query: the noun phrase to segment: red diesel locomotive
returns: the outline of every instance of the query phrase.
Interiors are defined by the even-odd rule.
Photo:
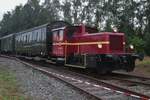
[[[47,61],[63,65],[72,67],[76,67],[86,69],[96,69],[98,72],[103,73],[111,72],[114,70],[118,70],[133,71],[135,66],[135,61],[137,58],[141,60],[143,59],[143,56],[138,55],[134,53],[130,53],[126,51],[126,45],[124,33],[110,32],[98,32],[98,30],[94,28],[90,27],[88,27],[82,24],[82,25],[73,26],[63,21],[57,21],[50,24],[49,23],[20,32],[12,34],[12,35],[5,36],[0,39],[1,47],[1,53],[12,53],[17,55],[26,56],[33,58],[38,57],[48,59],[45,61]],[[133,50],[133,46],[130,46],[132,47],[128,48]]]
[[[114,70],[120,70],[120,69],[128,71],[133,71],[133,70],[135,66],[135,61],[138,57],[141,61],[144,58],[134,53],[127,53],[125,49],[126,47],[125,38],[124,33],[109,32],[105,32],[99,33],[97,29],[89,27],[87,27],[82,24],[83,25],[76,26],[72,26],[64,27],[52,30],[53,46],[52,52],[48,52],[54,57],[54,61],[58,63],[62,63],[67,66],[82,68],[95,69],[99,72],[101,73],[105,73],[110,72]]]

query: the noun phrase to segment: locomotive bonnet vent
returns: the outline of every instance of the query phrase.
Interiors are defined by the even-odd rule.
[[[109,36],[110,42],[110,50],[115,51],[123,51],[123,36],[119,35],[111,35]]]

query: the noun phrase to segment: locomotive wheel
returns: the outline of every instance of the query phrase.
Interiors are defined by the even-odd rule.
[[[56,60],[56,65],[59,66],[64,66],[64,62],[62,61]]]
[[[99,75],[100,74],[107,74],[112,73],[112,64],[107,62],[101,62],[97,64],[97,68],[96,69]]]
[[[106,74],[108,72],[105,70],[100,70],[102,71],[98,70],[98,72],[97,70],[98,74]]]
[[[113,72],[109,70],[98,70],[97,73],[99,74],[103,74],[101,75],[106,74],[111,74]]]
[[[131,59],[133,60],[128,61],[128,65],[126,69],[127,72],[130,72],[134,70],[135,66],[135,60]]]

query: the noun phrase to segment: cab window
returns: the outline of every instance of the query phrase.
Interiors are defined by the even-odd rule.
[[[62,30],[60,30],[59,33],[59,41],[63,41],[64,33],[63,35],[64,31]]]
[[[63,41],[64,37],[64,31],[62,30],[59,30],[51,32],[53,33],[53,41],[58,42]]]
[[[58,31],[53,31],[53,41],[56,41],[54,42],[58,41]]]

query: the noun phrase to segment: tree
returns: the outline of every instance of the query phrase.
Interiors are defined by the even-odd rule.
[[[1,30],[0,29],[1,36],[7,35],[8,33],[12,31],[12,22],[11,18],[12,14],[11,12],[8,12],[3,15],[3,20],[0,22]]]
[[[71,23],[72,23],[72,19],[71,10],[71,3],[67,0],[65,1],[64,1],[62,6],[61,7],[63,14],[63,19],[68,22]]]
[[[49,15],[48,21],[51,22],[57,20],[61,19],[60,18],[60,13],[59,15],[61,8],[61,6],[59,0],[45,0],[44,4],[43,2],[43,7],[47,13],[48,17]]]

